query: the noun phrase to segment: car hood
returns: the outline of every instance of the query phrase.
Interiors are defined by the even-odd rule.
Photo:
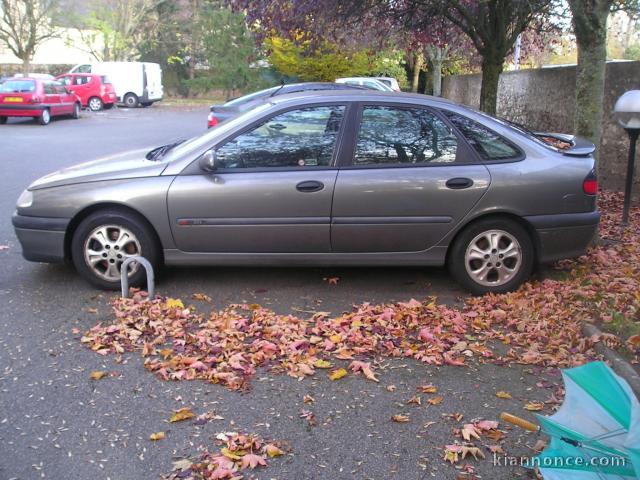
[[[27,189],[32,190],[88,182],[157,176],[161,174],[166,167],[167,163],[162,161],[152,161],[145,158],[146,153],[152,148],[147,148],[105,157],[63,169],[44,176],[33,182]]]

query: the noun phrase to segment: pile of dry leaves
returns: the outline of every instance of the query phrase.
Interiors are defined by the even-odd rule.
[[[282,456],[284,452],[277,443],[267,443],[257,436],[234,432],[218,434],[217,439],[220,449],[216,452],[205,451],[196,462],[186,459],[174,462],[172,474],[168,475],[167,480],[182,479],[197,479],[218,480],[223,479],[240,480],[244,478],[243,471],[267,465],[267,458]]]

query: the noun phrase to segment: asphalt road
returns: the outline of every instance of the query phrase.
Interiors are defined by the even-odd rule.
[[[321,375],[300,382],[286,376],[258,375],[250,392],[242,394],[200,382],[163,382],[146,371],[139,355],[128,355],[121,364],[83,348],[72,329],[83,331],[110,318],[109,295],[95,290],[78,277],[71,267],[24,262],[10,220],[18,194],[33,180],[56,169],[128,149],[167,143],[175,139],[204,132],[207,108],[178,109],[156,106],[146,109],[85,113],[80,120],[59,119],[44,128],[31,121],[13,121],[0,127],[0,246],[0,284],[0,479],[156,479],[171,470],[172,460],[196,455],[201,448],[210,447],[217,432],[241,430],[256,433],[268,439],[287,440],[293,452],[271,462],[269,468],[252,471],[254,478],[287,480],[318,479],[454,479],[461,471],[443,463],[443,446],[454,442],[452,428],[462,425],[445,417],[446,413],[461,412],[467,422],[475,418],[496,419],[503,409],[527,416],[522,407],[528,400],[545,400],[550,394],[536,387],[536,382],[550,374],[519,366],[471,365],[467,367],[430,367],[411,361],[381,361],[379,385],[352,375],[336,383]],[[320,310],[339,314],[355,303],[401,301],[434,295],[451,304],[464,294],[441,269],[370,269],[178,268],[161,271],[158,293],[186,299],[197,291],[213,297],[213,309],[234,302],[260,303],[284,314]],[[493,466],[488,451],[486,460],[467,462],[475,468],[476,478],[507,479],[526,477],[524,468]],[[167,424],[172,410],[188,405],[198,413],[212,410],[224,418],[198,427],[189,422]],[[409,406],[405,402],[414,395],[417,385],[435,383],[446,400],[439,406]],[[530,455],[536,436],[509,429],[504,447],[510,455]],[[297,415],[303,407],[312,409],[319,423],[313,428]],[[96,383],[88,379],[92,369],[118,373]],[[389,420],[396,413],[410,413],[411,422],[399,424]],[[167,439],[154,443],[148,440],[150,433],[165,430]],[[494,396],[498,390],[509,390],[514,399],[504,401]],[[302,401],[306,393],[316,398],[311,408]],[[322,279],[339,276],[337,286]],[[204,310],[212,306],[198,304]]]

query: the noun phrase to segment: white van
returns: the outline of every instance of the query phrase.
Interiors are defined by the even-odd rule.
[[[146,62],[99,62],[88,64],[80,64],[72,68],[69,73],[88,73],[106,75],[114,86],[118,100],[126,106],[132,108],[141,105],[145,107],[163,99],[162,71],[159,64]]]

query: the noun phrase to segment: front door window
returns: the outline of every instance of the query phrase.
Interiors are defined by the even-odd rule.
[[[307,167],[326,167],[331,165],[337,137],[345,110],[345,106],[317,106],[285,112],[271,118],[253,129],[238,136],[215,150],[219,169],[244,169],[285,168],[297,169]]]

